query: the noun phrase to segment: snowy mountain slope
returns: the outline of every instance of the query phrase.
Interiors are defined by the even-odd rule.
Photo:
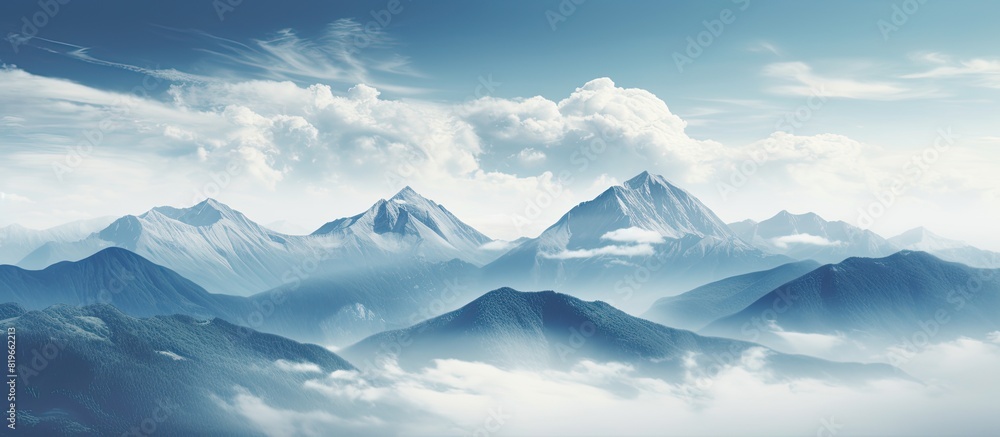
[[[703,337],[688,331],[674,329],[631,316],[603,302],[588,302],[552,291],[524,292],[503,288],[487,293],[457,310],[404,329],[380,333],[342,350],[341,354],[360,366],[394,356],[404,368],[421,368],[438,359],[455,359],[484,362],[506,368],[567,369],[582,360],[631,364],[645,374],[678,378],[695,362],[699,367],[725,365],[723,356],[733,360],[747,350],[760,346],[752,343],[720,338]],[[890,367],[832,363],[807,357],[769,354],[767,361],[785,376],[806,374],[816,376],[822,372],[843,377],[889,376],[892,372]]]
[[[1000,253],[979,249],[961,241],[947,239],[931,232],[923,227],[917,227],[887,240],[891,243],[901,249],[928,252],[944,260],[961,263],[972,267],[985,268],[1000,268]]]
[[[105,227],[114,220],[111,216],[93,219],[76,221],[44,230],[29,229],[16,224],[0,228],[0,265],[7,264],[14,264],[36,249],[49,242],[70,242],[77,241]]]
[[[743,309],[779,286],[819,267],[817,262],[808,260],[783,265],[769,270],[740,275],[707,284],[676,296],[667,297],[657,300],[649,310],[644,313],[642,317],[655,322],[684,329],[696,330],[719,318],[733,314]]]
[[[139,216],[125,216],[115,221],[105,228],[81,241],[70,243],[48,243],[24,258],[18,265],[30,269],[39,269],[56,262],[65,260],[74,261],[90,255],[105,247],[114,246],[130,250],[157,264],[168,267],[213,292],[240,295],[247,295],[272,288],[283,283],[282,276],[286,275],[299,263],[324,244],[334,243],[305,237],[286,236],[266,229],[248,219],[244,215],[213,199],[208,199],[190,208],[157,207]]]
[[[319,346],[302,344],[280,337],[238,327],[218,319],[206,320],[182,316],[161,316],[144,319],[130,317],[107,305],[95,305],[84,307],[54,306],[41,311],[26,311],[13,304],[2,304],[0,310],[5,326],[16,326],[18,353],[24,352],[24,359],[18,361],[17,430],[27,435],[145,435],[154,429],[157,435],[259,435],[260,429],[226,404],[244,394],[260,397],[277,408],[307,410],[330,399],[319,392],[302,389],[303,383],[319,374],[354,368],[335,354]],[[314,366],[317,373],[287,371],[281,363],[299,363]]]
[[[343,218],[327,223],[312,234],[335,236],[342,244],[343,248],[367,259],[376,259],[403,254],[432,262],[446,261],[457,258],[480,266],[495,257],[492,251],[484,250],[483,246],[493,240],[461,221],[441,205],[423,197],[408,186],[387,200],[381,199],[366,211],[355,216]]]
[[[713,322],[699,332],[710,335],[721,335],[779,345],[787,332],[828,335],[847,335],[854,341],[876,346],[883,346],[919,335],[930,335],[933,342],[944,341],[963,335],[975,338],[1000,329],[1000,271],[974,268],[942,260],[924,252],[902,251],[885,258],[850,258],[838,264],[822,266],[773,290],[739,312]]]
[[[872,257],[886,256],[898,250],[895,246],[873,232],[859,228],[842,221],[827,221],[815,213],[793,214],[783,210],[774,216],[759,223],[749,219],[728,225],[739,237],[766,252],[784,255],[800,260],[812,259],[822,263],[836,263],[853,256]]]
[[[242,214],[215,200],[208,199],[190,208],[157,207],[141,215],[121,217],[103,229],[79,241],[46,243],[23,258],[17,265],[29,269],[40,269],[59,261],[77,261],[110,246],[125,248],[177,272],[212,292],[245,296],[269,290],[300,279],[303,270],[311,270],[308,276],[334,275],[370,265],[431,264],[457,259],[479,265],[496,257],[503,252],[482,247],[493,241],[457,219],[443,207],[422,197],[407,187],[387,201],[381,200],[365,213],[332,222],[311,235],[296,236],[281,234],[259,225]]]
[[[668,182],[665,178],[644,172],[619,186],[611,187],[593,200],[577,205],[536,238],[526,241],[484,267],[485,287],[514,286],[526,288],[564,288],[596,298],[614,300],[630,310],[645,310],[653,299],[732,275],[774,267],[789,261],[786,257],[766,254],[739,239],[713,212],[692,195]]]

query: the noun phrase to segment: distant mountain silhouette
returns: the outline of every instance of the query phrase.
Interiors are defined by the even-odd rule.
[[[643,317],[655,322],[680,328],[696,330],[719,318],[736,313],[779,286],[819,267],[819,263],[808,260],[783,265],[769,270],[740,275],[713,282],[676,296],[662,298],[656,301]]]
[[[395,357],[404,368],[426,367],[435,359],[455,359],[485,362],[506,368],[567,369],[584,359],[600,362],[626,362],[647,374],[677,378],[694,362],[702,369],[736,364],[742,353],[759,345],[742,341],[701,336],[689,331],[674,329],[629,315],[603,302],[588,302],[552,291],[520,292],[507,287],[489,292],[459,309],[406,328],[377,334],[340,351],[343,355],[359,366],[369,365],[389,356]],[[894,375],[890,366],[834,363],[807,357],[770,353],[767,361],[785,377],[808,375],[848,379]]]

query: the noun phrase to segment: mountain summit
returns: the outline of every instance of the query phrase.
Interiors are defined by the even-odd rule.
[[[887,240],[901,249],[920,251],[925,251],[945,260],[962,263],[972,267],[987,268],[1000,268],[1000,253],[983,250],[972,246],[960,241],[948,239],[938,235],[923,227],[917,227]]]
[[[494,280],[488,287],[511,285],[527,288],[551,288],[568,286],[581,291],[606,294],[608,290],[622,290],[619,281],[632,274],[648,260],[657,266],[646,279],[652,283],[647,289],[682,291],[686,288],[728,276],[774,267],[789,260],[784,257],[769,256],[744,242],[704,204],[690,193],[674,185],[661,176],[643,172],[620,185],[611,187],[592,200],[578,204],[536,238],[525,241],[486,267],[486,276]],[[636,289],[620,292],[630,300],[628,306],[647,304],[653,300],[633,299]]]
[[[351,247],[367,258],[375,257],[385,253],[398,253],[401,249],[432,261],[445,261],[456,258],[482,266],[488,259],[491,253],[481,250],[481,246],[493,240],[463,222],[442,206],[422,196],[408,186],[387,200],[382,198],[366,211],[351,217],[342,218],[328,223],[316,230],[312,235],[326,235],[338,237],[344,241],[346,247]]]
[[[679,238],[689,234],[701,237],[712,236],[720,238],[734,237],[732,231],[706,206],[690,193],[672,184],[664,176],[654,175],[644,171],[621,185],[611,187],[593,200],[579,204],[571,210],[546,232],[563,227],[568,228],[575,241],[586,239],[598,239],[607,232],[624,228],[635,227],[650,231],[655,231],[665,238]]]
[[[266,290],[282,284],[282,276],[292,268],[300,256],[310,253],[311,244],[301,237],[289,237],[266,229],[230,207],[213,199],[207,199],[189,208],[157,207],[138,216],[130,215],[119,218],[102,230],[82,240],[69,243],[47,243],[21,260],[17,265],[30,269],[40,269],[59,261],[75,261],[88,257],[107,247],[113,246],[128,249],[157,264],[165,266],[192,280],[211,292],[244,295]]]
[[[744,352],[761,346],[749,342],[701,336],[688,331],[671,328],[629,315],[604,302],[583,300],[553,291],[523,292],[508,288],[501,288],[487,293],[458,309],[407,328],[377,334],[340,351],[347,358],[360,365],[395,356],[403,368],[416,369],[430,365],[434,360],[453,359],[482,362],[506,368],[545,368],[568,369],[581,360],[627,363],[647,374],[675,377],[692,371],[691,365],[704,369],[727,364],[723,359],[736,360]],[[767,360],[779,374],[833,377],[864,378],[872,375],[891,376],[890,367],[827,362],[811,358],[770,353]],[[390,349],[386,345],[406,345]]]

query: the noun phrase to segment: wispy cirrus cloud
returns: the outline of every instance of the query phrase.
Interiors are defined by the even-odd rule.
[[[944,55],[937,53],[925,54],[924,59],[938,65],[938,66],[924,72],[908,74],[901,77],[908,79],[971,79],[971,83],[979,87],[1000,88],[1000,59],[975,58],[956,62]]]
[[[395,76],[421,77],[408,58],[393,51],[397,41],[386,31],[366,32],[361,24],[353,19],[345,18],[328,23],[316,36],[304,37],[297,29],[285,28],[262,37],[242,42],[194,29],[180,29],[158,26],[163,31],[191,39],[192,49],[205,55],[198,62],[199,68],[211,74],[196,74],[173,68],[150,67],[107,59],[95,54],[100,49],[39,37],[24,39],[20,44],[88,63],[138,73],[173,82],[186,83],[216,83],[246,80],[263,80],[290,81],[301,84],[311,84],[317,82],[351,85],[362,83],[388,91],[403,94],[417,94],[426,91],[418,87],[398,85],[386,77]],[[8,39],[18,37],[12,34]]]
[[[865,80],[841,76],[836,77],[819,74],[807,63],[797,62],[783,62],[768,64],[763,70],[764,75],[778,80],[783,83],[768,88],[773,93],[803,96],[814,96],[864,100],[900,100],[904,99],[928,97],[935,93],[917,90],[900,83],[882,80]]]

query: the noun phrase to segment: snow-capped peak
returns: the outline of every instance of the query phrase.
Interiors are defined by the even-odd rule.
[[[449,259],[458,258],[472,262],[483,263],[479,248],[492,240],[457,218],[442,206],[422,196],[407,185],[388,200],[381,199],[363,213],[329,222],[315,231],[313,235],[329,234],[353,239],[362,251],[376,250],[397,253],[403,250],[415,249],[431,258]]]
[[[657,185],[677,188],[665,178],[663,176],[652,174],[647,171],[643,171],[643,172],[627,181],[623,184],[626,188],[635,189],[639,189],[644,186]]]
[[[154,208],[148,213],[144,214],[140,217],[145,218],[152,213],[157,213],[174,220],[193,226],[209,226],[218,222],[223,219],[229,219],[236,222],[247,222],[246,218],[240,213],[234,210],[228,206],[212,198],[208,198],[190,208],[176,208],[167,206],[163,206]]]
[[[918,227],[909,230],[889,239],[889,242],[901,248],[914,250],[931,251],[959,248],[969,246],[961,241],[953,240],[942,237],[934,233],[923,227]]]
[[[712,236],[725,239],[735,237],[731,230],[705,205],[688,192],[670,183],[666,178],[645,171],[625,182],[622,186],[611,187],[592,201],[582,203],[565,215],[554,227],[572,222],[574,239],[581,242],[580,238],[597,241],[602,234],[620,229],[634,227],[657,232],[664,237],[679,238],[685,235]]]

